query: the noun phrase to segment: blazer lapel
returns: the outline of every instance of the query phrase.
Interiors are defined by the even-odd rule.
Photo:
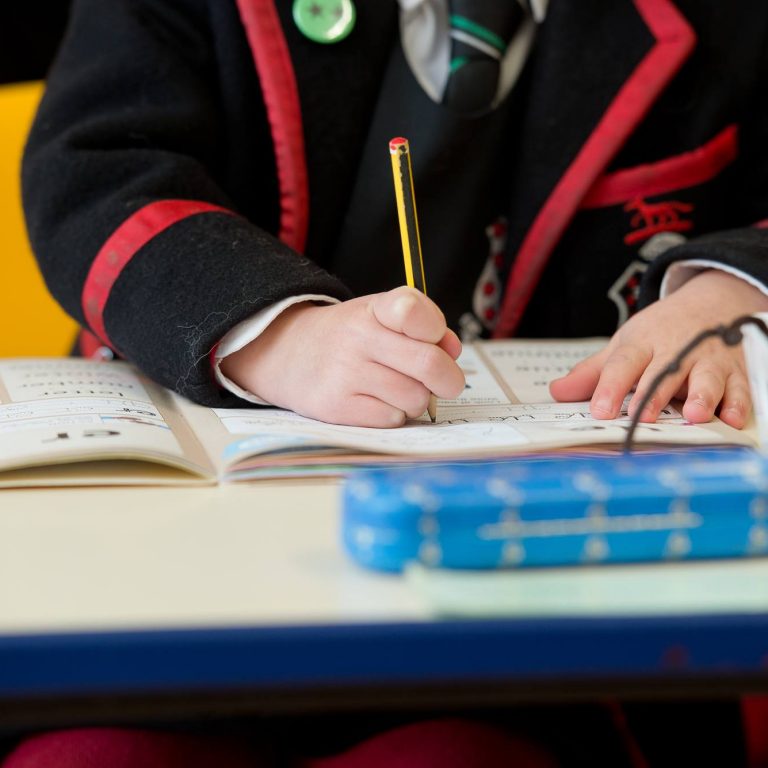
[[[292,14],[293,0],[257,0],[275,3],[290,54],[298,91],[309,181],[309,230],[306,251],[312,253],[324,248],[320,245],[329,243],[340,225],[348,203],[347,198],[355,177],[385,68],[389,60],[393,43],[397,39],[398,5],[396,0],[356,0],[356,23],[349,36],[337,43],[320,44],[305,38],[294,23]]]
[[[368,123],[368,119],[391,47],[392,30],[397,20],[397,3],[392,0],[358,4],[357,21],[351,35],[336,44],[323,44],[311,41],[301,33],[293,19],[293,0],[235,0],[246,34],[264,97],[274,147],[280,199],[279,239],[299,252],[312,251],[313,243],[326,242],[328,233],[334,231],[344,211],[346,191],[351,186]]]
[[[508,279],[494,338],[513,335],[550,256],[579,207],[581,201],[692,51],[697,36],[671,0],[580,0],[554,0],[550,8],[532,64],[530,97],[522,130],[512,198],[516,229],[510,230],[510,242],[516,254]]]

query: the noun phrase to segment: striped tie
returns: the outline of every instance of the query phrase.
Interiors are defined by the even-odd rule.
[[[450,34],[452,39],[450,73],[443,96],[443,103],[452,110],[467,115],[478,115],[488,111],[493,107],[498,92],[501,63],[509,44],[524,18],[524,12],[518,0],[449,0],[450,14]]]

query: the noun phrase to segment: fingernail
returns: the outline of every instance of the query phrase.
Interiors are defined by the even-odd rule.
[[[746,423],[746,417],[745,410],[740,405],[735,405],[723,410],[720,414],[720,418],[731,426],[735,426],[736,428],[740,428]]]
[[[397,298],[393,306],[393,311],[401,318],[406,316],[414,305],[416,300],[413,296],[408,295],[404,296],[401,296]]]
[[[593,403],[592,408],[593,413],[599,412],[606,415],[607,417],[611,417],[614,411],[612,403],[609,399],[600,399]]]

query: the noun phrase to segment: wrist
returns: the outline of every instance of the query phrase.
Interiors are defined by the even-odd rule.
[[[279,398],[275,400],[275,393],[279,392],[281,379],[286,367],[284,349],[286,342],[296,337],[297,332],[296,325],[303,315],[321,308],[313,302],[309,301],[291,305],[282,312],[254,339],[222,360],[220,364],[220,371],[237,386],[255,396],[275,405],[280,405]]]
[[[729,302],[740,315],[763,311],[768,311],[768,295],[757,286],[738,276],[725,271],[713,268],[705,270],[694,276],[676,291],[685,296],[698,297],[711,300],[713,309]]]

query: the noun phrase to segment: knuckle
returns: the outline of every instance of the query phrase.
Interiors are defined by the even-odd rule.
[[[722,397],[723,393],[723,387],[713,387],[711,380],[705,383],[702,379],[697,377],[695,380],[689,381],[686,402],[695,403],[708,408],[713,408]]]
[[[449,399],[455,399],[461,396],[464,391],[466,387],[466,382],[462,375],[460,380],[456,381],[452,389],[446,394]]]
[[[345,324],[343,333],[330,340],[332,345],[336,347],[338,353],[339,350],[350,349],[356,350],[362,347],[363,349],[370,344],[371,328],[365,323],[359,323],[351,322]]]
[[[404,425],[407,417],[406,411],[392,407],[385,410],[382,418],[382,422],[379,426],[386,428],[396,428]]]
[[[653,364],[646,369],[638,383],[637,391],[643,396],[647,393],[654,402],[667,401],[679,387],[684,378],[680,373],[671,373],[666,371],[662,364]]]
[[[466,379],[463,371],[456,364],[455,369],[455,376],[453,377],[451,382],[452,386],[447,396],[454,399],[460,396],[466,387]]]
[[[439,372],[443,358],[444,353],[437,346],[426,343],[420,353],[420,357],[418,365],[418,369],[420,373],[420,380],[423,381],[431,379]]]
[[[743,404],[744,410],[749,410],[752,405],[752,399],[750,390],[746,387],[733,387],[727,393],[727,399],[732,402]]]
[[[452,361],[452,365],[447,368],[441,364],[439,375],[436,379],[433,385],[433,391],[435,395],[441,398],[451,400],[456,398],[464,391],[466,383],[464,375],[460,368]]]
[[[658,394],[649,394],[646,392],[638,393],[637,398],[637,405],[638,407],[642,406],[643,412],[650,412],[658,410],[660,398]]]
[[[743,401],[738,399],[733,399],[735,400],[730,400],[723,404],[723,410],[727,410],[733,413],[735,413],[741,416],[745,416],[749,409],[747,405]]]
[[[752,404],[751,393],[746,383],[746,381],[734,375],[728,383],[723,401],[723,408],[739,413],[745,416],[751,410]]]
[[[427,410],[431,393],[424,387],[414,387],[408,398],[408,402],[405,408],[405,413],[408,418],[418,418]]]
[[[723,381],[725,377],[722,368],[712,362],[706,361],[701,361],[696,368],[696,379],[715,381]]]
[[[634,349],[627,346],[623,346],[618,348],[609,355],[605,362],[604,367],[609,369],[618,368],[623,368],[637,365],[639,354]]]
[[[679,387],[679,378],[674,376],[666,376],[660,379],[661,373],[659,369],[648,370],[639,384],[636,391],[639,397],[643,397],[648,396],[650,404],[659,405],[664,401],[668,400]]]

